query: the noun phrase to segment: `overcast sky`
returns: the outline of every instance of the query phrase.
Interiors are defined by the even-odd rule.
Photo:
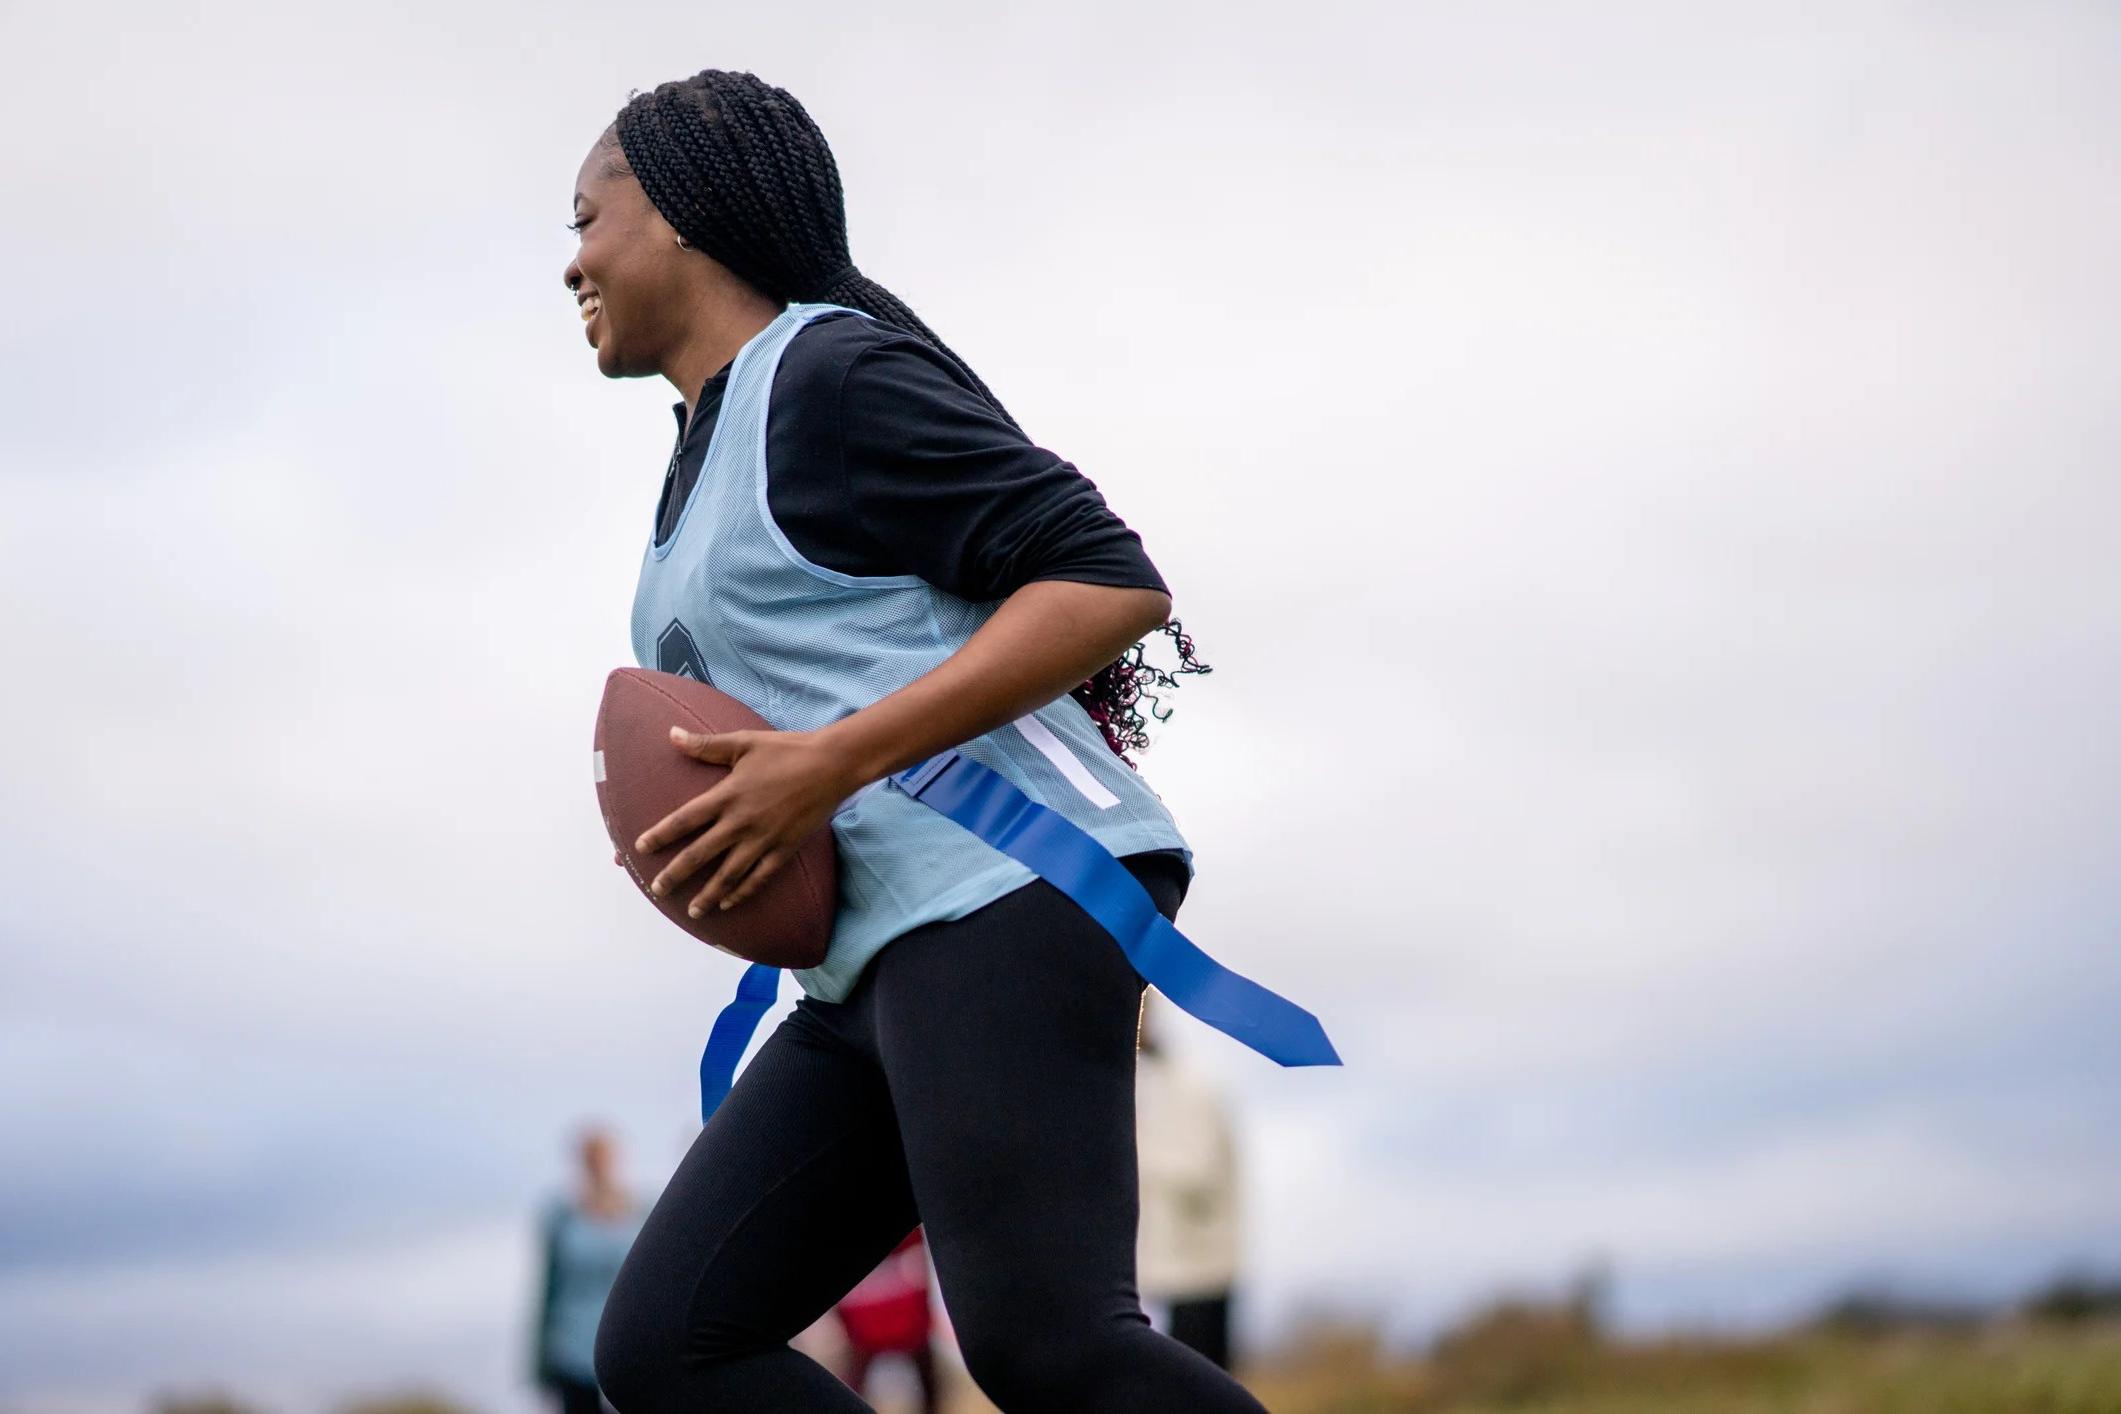
[[[1316,1303],[1372,1307],[1409,1340],[1498,1289],[1551,1286],[1601,1253],[1630,1326],[1773,1322],[1873,1275],[1972,1295],[2007,1294],[2071,1261],[2121,1263],[2120,1004],[2120,749],[2121,12],[2098,4],[1352,5],[556,7],[551,5],[6,7],[7,373],[0,389],[0,1099],[0,1400],[32,1409],[134,1408],[142,1391],[222,1380],[296,1410],[408,1379],[520,1410],[531,1204],[558,1179],[571,1125],[608,1115],[644,1185],[660,1182],[691,1133],[695,1055],[740,966],[677,937],[610,866],[587,767],[602,676],[628,657],[627,610],[671,435],[669,384],[602,380],[561,281],[575,168],[629,91],[706,67],[749,68],[800,96],[832,141],[846,185],[853,254],[973,363],[1038,442],[1077,463],[1144,538],[1212,675],[1186,678],[1143,764],[1198,853],[1188,936],[1323,1018],[1347,1066],[1285,1072],[1192,1022],[1177,1041],[1240,1107],[1248,1167],[1244,1330],[1263,1339]]]

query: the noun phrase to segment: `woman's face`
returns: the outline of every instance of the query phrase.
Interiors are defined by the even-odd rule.
[[[610,1136],[602,1130],[592,1130],[583,1136],[578,1150],[583,1174],[591,1183],[608,1183],[614,1172],[613,1142]]]
[[[644,376],[660,372],[663,354],[678,343],[678,316],[687,308],[685,251],[676,244],[676,232],[662,217],[630,172],[614,171],[620,150],[599,141],[582,164],[576,179],[573,210],[581,244],[563,274],[584,320],[586,339],[596,351],[599,370],[609,378]]]

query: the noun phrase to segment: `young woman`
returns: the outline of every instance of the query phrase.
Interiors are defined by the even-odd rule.
[[[643,1217],[632,1194],[618,1181],[614,1141],[602,1128],[592,1128],[581,1136],[577,1150],[580,1176],[573,1191],[549,1204],[541,1225],[541,1267],[540,1298],[534,1338],[536,1381],[557,1404],[557,1414],[599,1414],[601,1407],[593,1369],[594,1344],[604,1303]]]
[[[731,766],[729,777],[649,832],[643,850],[692,839],[653,884],[693,892],[696,911],[743,899],[828,821],[841,852],[841,902],[826,961],[796,974],[805,992],[719,1105],[648,1218],[614,1286],[596,1344],[598,1381],[621,1414],[684,1410],[855,1411],[869,1406],[789,1343],[922,1223],[963,1356],[979,1386],[1006,1411],[1258,1411],[1261,1406],[1216,1365],[1151,1328],[1135,1292],[1134,1042],[1145,981],[1112,935],[1048,881],[885,779],[954,746],[1083,829],[1138,879],[1165,920],[1174,917],[1194,870],[1184,836],[1122,751],[1142,744],[1139,680],[1175,681],[1140,661],[1139,638],[1161,626],[1177,638],[1183,671],[1198,671],[1159,574],[1087,477],[1029,442],[977,377],[904,305],[850,263],[839,179],[825,140],[796,99],[748,74],[710,70],[633,97],[582,162],[574,196],[580,249],[565,271],[604,376],[665,376],[685,399],[634,607],[633,646],[643,664],[709,681],[752,705],[777,730],[672,738],[680,750]]]

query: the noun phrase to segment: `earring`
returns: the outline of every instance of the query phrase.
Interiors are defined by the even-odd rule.
[[[676,244],[682,249],[690,249],[692,248],[683,236],[679,235],[676,239]]]

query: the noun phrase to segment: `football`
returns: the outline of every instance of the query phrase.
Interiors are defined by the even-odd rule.
[[[819,827],[752,895],[727,910],[711,907],[703,918],[689,918],[685,908],[720,866],[719,856],[663,898],[648,892],[649,881],[700,833],[693,832],[655,852],[639,855],[633,845],[644,831],[727,776],[729,767],[695,760],[670,742],[672,724],[697,732],[775,729],[748,706],[718,689],[686,677],[644,669],[621,668],[609,673],[594,730],[594,777],[601,812],[618,857],[642,895],[689,935],[738,958],[785,968],[813,968],[825,960],[837,904],[837,854],[830,822]]]

